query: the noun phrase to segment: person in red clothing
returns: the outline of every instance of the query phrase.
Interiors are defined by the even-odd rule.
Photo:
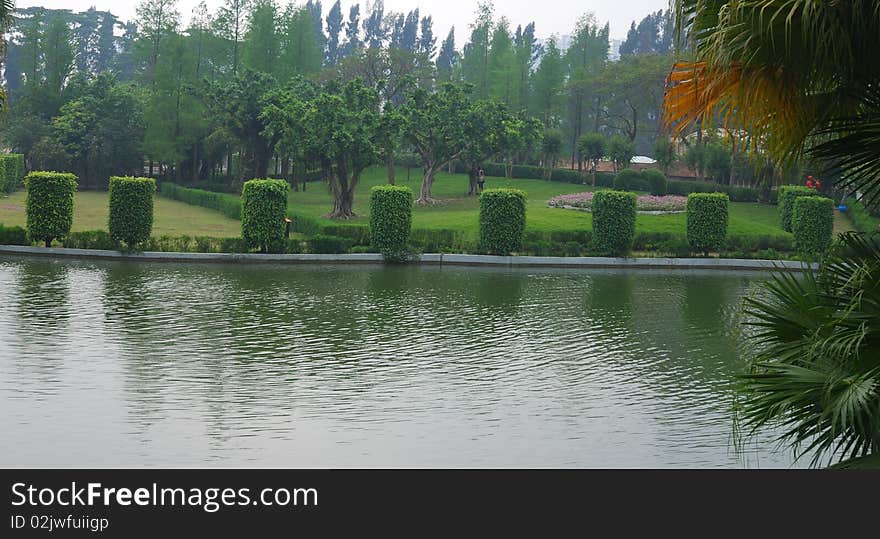
[[[813,177],[811,176],[809,176],[807,180],[806,185],[809,189],[814,189]]]

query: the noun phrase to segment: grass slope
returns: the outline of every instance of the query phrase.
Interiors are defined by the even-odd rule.
[[[241,236],[241,223],[228,218],[217,212],[157,197],[155,201],[153,236],[200,236],[222,238]],[[109,211],[108,193],[104,192],[85,191],[76,193],[73,231],[107,230]],[[19,191],[6,198],[0,198],[0,223],[9,226],[26,226],[25,204],[27,192]]]

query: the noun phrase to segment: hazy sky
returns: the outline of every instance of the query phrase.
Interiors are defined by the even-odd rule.
[[[526,24],[532,21],[536,22],[539,37],[548,37],[553,34],[569,34],[579,16],[586,12],[594,12],[600,22],[610,22],[612,38],[624,38],[631,22],[655,11],[668,8],[668,0],[495,0],[496,15],[508,16],[514,28],[519,24]],[[408,11],[418,7],[423,15],[428,14],[434,17],[436,32],[442,40],[451,26],[456,25],[457,46],[461,47],[469,33],[468,29],[477,5],[477,0],[385,0],[385,11]],[[17,4],[22,7],[40,5],[45,7],[81,11],[93,6],[100,10],[109,10],[124,20],[134,18],[137,1],[126,0],[18,0]],[[186,22],[198,0],[178,0],[178,9]],[[343,0],[343,13],[347,18],[348,8],[357,0]],[[224,0],[206,0],[210,10],[221,4]],[[323,0],[324,10],[328,10],[335,0]],[[362,10],[366,7],[367,0],[361,0]],[[288,0],[277,0],[279,5],[286,4]]]

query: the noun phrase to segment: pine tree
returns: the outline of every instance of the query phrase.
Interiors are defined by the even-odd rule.
[[[334,4],[327,16],[326,20],[327,26],[327,44],[325,58],[325,64],[332,67],[336,65],[340,58],[340,52],[341,34],[343,26],[343,19],[340,0],[337,0]]]
[[[362,44],[360,40],[360,4],[355,4],[350,9],[349,18],[345,26],[346,34],[346,40],[345,44],[342,48],[341,58],[353,55],[357,53],[362,48]]]
[[[219,8],[215,22],[218,27],[218,33],[230,43],[231,61],[231,70],[233,74],[237,74],[241,58],[240,50],[241,42],[245,32],[247,18],[251,0],[226,0],[226,4]]]
[[[561,113],[560,108],[566,74],[564,61],[561,52],[556,43],[555,38],[550,38],[544,48],[543,54],[540,59],[540,63],[532,79],[533,96],[531,112],[542,120],[546,128],[555,128],[559,126]]]
[[[461,60],[463,77],[465,81],[474,85],[476,98],[481,99],[488,97],[489,91],[488,59],[489,53],[489,43],[493,17],[493,5],[489,2],[484,2],[479,5],[476,20],[472,23],[470,40],[464,47]]]
[[[436,38],[433,31],[433,20],[432,16],[422,17],[421,26],[421,33],[419,40],[418,53],[425,56],[430,62],[436,53]]]
[[[323,52],[314,34],[314,29],[311,16],[307,8],[298,8],[292,4],[288,6],[282,21],[282,51],[281,68],[282,80],[287,80],[296,75],[310,75],[320,71],[323,59]]]
[[[276,6],[272,0],[256,0],[250,13],[248,21],[248,28],[244,39],[242,64],[255,71],[271,74],[276,74],[279,70],[280,42],[276,22],[278,15]]]
[[[509,24],[506,18],[502,18],[493,31],[488,58],[489,96],[510,105],[519,97],[518,78],[515,62],[516,58],[512,39],[509,29]]]
[[[385,23],[384,3],[383,0],[377,0],[372,6],[369,16],[363,21],[364,37],[364,42],[367,48],[379,49],[383,47],[388,36],[388,32]]]
[[[442,44],[436,63],[439,76],[442,80],[446,81],[450,80],[453,71],[458,61],[458,54],[455,48],[455,29],[453,25],[447,37]]]
[[[415,9],[407,14],[402,32],[400,48],[408,51],[414,54],[418,53],[418,36],[420,16],[419,9]]]

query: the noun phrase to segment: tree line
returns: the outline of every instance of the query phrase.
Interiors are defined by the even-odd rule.
[[[580,170],[586,163],[580,143],[586,134],[600,133],[626,140],[639,154],[653,152],[665,76],[673,60],[666,14],[651,14],[630,33],[621,61],[609,62],[609,28],[588,14],[579,19],[564,50],[556,38],[539,41],[534,23],[514,26],[506,17],[496,17],[492,3],[481,3],[461,48],[454,27],[441,42],[435,34],[431,17],[416,10],[406,13],[387,12],[381,0],[366,7],[355,4],[345,13],[337,0],[325,15],[320,0],[282,6],[271,0],[229,0],[212,13],[202,2],[184,25],[175,0],[144,0],[138,5],[136,21],[123,22],[110,12],[57,10],[34,7],[16,10],[9,32],[5,77],[10,110],[2,132],[7,147],[24,154],[33,168],[73,171],[88,187],[103,186],[112,174],[140,173],[145,161],[151,174],[188,182],[222,178],[231,186],[274,172],[285,177],[327,167],[331,151],[310,146],[281,111],[293,111],[291,102],[331,104],[317,100],[323,95],[344,99],[355,81],[372,96],[359,98],[380,126],[370,140],[374,161],[387,162],[392,183],[395,159],[402,153],[418,155],[426,169],[421,201],[431,201],[430,187],[436,172],[453,160],[464,162],[473,174],[486,159],[553,166],[563,157]],[[447,148],[425,147],[427,132],[415,133],[414,122],[442,130]],[[319,109],[321,125],[332,124],[329,109]]]

